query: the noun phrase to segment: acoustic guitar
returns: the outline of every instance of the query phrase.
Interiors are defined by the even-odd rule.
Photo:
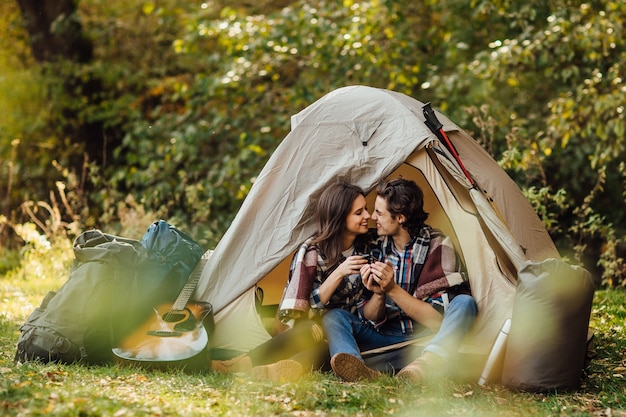
[[[165,303],[154,308],[152,317],[123,340],[119,346],[112,349],[116,362],[136,364],[150,368],[161,368],[176,367],[195,368],[208,366],[205,351],[207,347],[210,334],[214,326],[211,303],[202,302],[189,302],[200,278],[203,268],[213,251],[207,251],[201,258],[192,275],[181,291],[174,303]]]

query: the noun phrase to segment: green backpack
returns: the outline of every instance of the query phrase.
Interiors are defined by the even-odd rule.
[[[152,309],[155,305],[176,298],[202,254],[201,247],[187,235],[162,220],[150,226],[142,242],[104,233],[98,230],[87,231],[76,238],[73,247],[75,258],[70,269],[69,278],[57,291],[48,293],[41,304],[20,328],[21,333],[17,345],[16,361],[38,360],[44,362],[70,363],[75,362],[98,364],[109,362],[113,359],[111,349],[152,314]]]

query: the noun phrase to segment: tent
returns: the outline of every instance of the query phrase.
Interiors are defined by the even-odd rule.
[[[321,192],[330,184],[340,179],[356,184],[369,193],[368,200],[373,203],[372,190],[381,178],[402,176],[416,181],[424,191],[428,223],[450,235],[467,268],[470,284],[480,312],[463,348],[486,358],[507,318],[511,317],[517,281],[517,272],[524,262],[559,258],[559,254],[544,226],[517,186],[487,153],[464,131],[440,113],[435,113],[476,185],[471,184],[450,152],[424,123],[423,103],[401,93],[364,86],[349,86],[332,91],[291,118],[291,129],[258,176],[231,225],[215,248],[202,273],[195,299],[212,303],[215,314],[215,333],[211,344],[216,348],[246,351],[271,338],[254,302],[257,287],[264,289],[264,304],[278,304],[286,282],[291,258],[298,245],[314,232],[314,205]]]

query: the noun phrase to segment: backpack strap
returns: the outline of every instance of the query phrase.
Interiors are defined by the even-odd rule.
[[[84,347],[79,347],[67,338],[49,328],[30,326],[26,324],[21,329],[23,332],[18,341],[17,351],[15,361],[41,360],[43,362],[48,362],[71,363],[86,359],[87,356]]]

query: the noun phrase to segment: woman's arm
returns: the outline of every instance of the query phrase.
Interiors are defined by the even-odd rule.
[[[349,275],[359,273],[361,266],[368,262],[360,255],[355,255],[347,258],[341,263],[338,266],[320,285],[318,294],[321,303],[326,304],[330,301],[331,297],[345,277]]]

